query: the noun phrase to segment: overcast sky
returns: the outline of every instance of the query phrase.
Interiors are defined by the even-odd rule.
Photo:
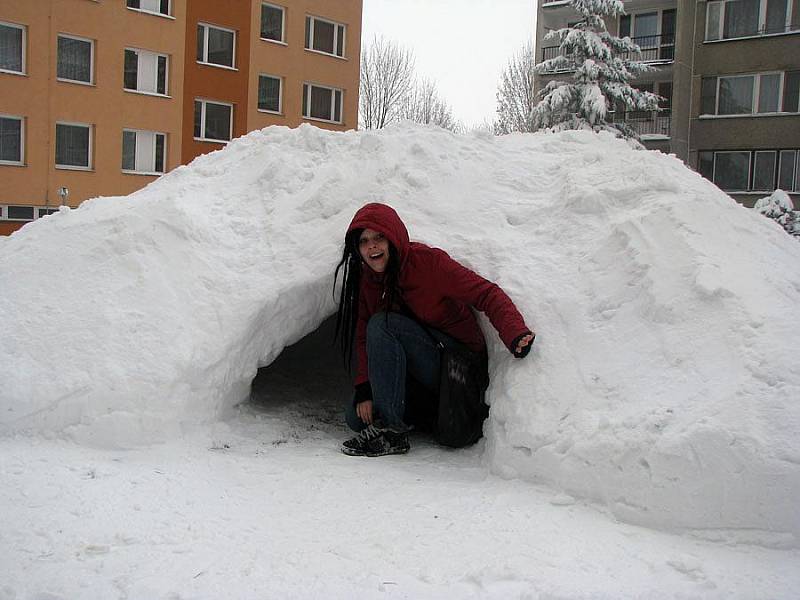
[[[398,42],[414,51],[418,75],[435,79],[442,97],[453,107],[454,116],[468,125],[478,124],[486,120],[493,121],[495,111],[497,82],[509,58],[528,40],[533,40],[536,0],[363,0],[363,33],[362,42],[365,48],[375,34]]]

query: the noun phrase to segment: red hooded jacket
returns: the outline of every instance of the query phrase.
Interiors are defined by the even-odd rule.
[[[514,351],[513,344],[520,338],[531,331],[510,298],[496,285],[455,261],[443,250],[410,240],[406,227],[395,211],[387,205],[372,203],[364,206],[355,215],[348,230],[368,228],[383,233],[398,251],[400,264],[398,279],[399,290],[406,305],[422,322],[449,335],[476,352],[485,348],[485,341],[471,306],[485,313],[510,351]],[[381,303],[383,292],[383,276],[362,263],[358,319],[356,331],[357,370],[354,384],[358,386],[368,381],[368,360],[366,350],[366,325],[373,314],[386,309]]]

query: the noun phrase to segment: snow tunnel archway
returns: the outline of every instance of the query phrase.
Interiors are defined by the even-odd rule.
[[[344,410],[352,395],[351,379],[344,366],[338,344],[334,342],[336,316],[332,315],[317,328],[294,344],[286,347],[276,359],[267,366],[260,368],[252,382],[248,405],[255,411],[281,417],[297,425],[339,432],[345,428]]]

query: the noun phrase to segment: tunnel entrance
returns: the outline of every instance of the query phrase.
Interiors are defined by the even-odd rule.
[[[322,323],[320,327],[293,345],[286,347],[277,359],[268,366],[259,369],[251,385],[249,407],[256,412],[284,419],[288,422],[303,429],[316,428],[333,433],[340,433],[347,428],[344,422],[344,408],[352,396],[352,381],[344,367],[338,344],[334,345],[335,314]]]

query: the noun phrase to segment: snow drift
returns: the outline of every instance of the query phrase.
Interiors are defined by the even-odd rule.
[[[330,133],[308,126],[259,130],[176,170],[129,197],[97,199],[30,224],[0,244],[0,433],[34,432],[68,436],[84,443],[125,446],[166,439],[190,426],[216,420],[245,397],[256,370],[313,329],[334,310],[330,287],[343,233],[356,208],[369,201],[390,202],[407,222],[412,238],[440,247],[506,289],[538,334],[535,349],[525,361],[514,361],[484,320],[491,351],[492,380],[485,460],[497,474],[544,482],[567,494],[602,501],[616,517],[641,524],[789,546],[796,545],[800,528],[796,500],[800,495],[800,372],[796,355],[800,321],[791,316],[800,304],[800,245],[772,222],[740,206],[671,156],[632,149],[609,135],[586,132],[508,136],[462,135],[407,124],[380,132]]]

